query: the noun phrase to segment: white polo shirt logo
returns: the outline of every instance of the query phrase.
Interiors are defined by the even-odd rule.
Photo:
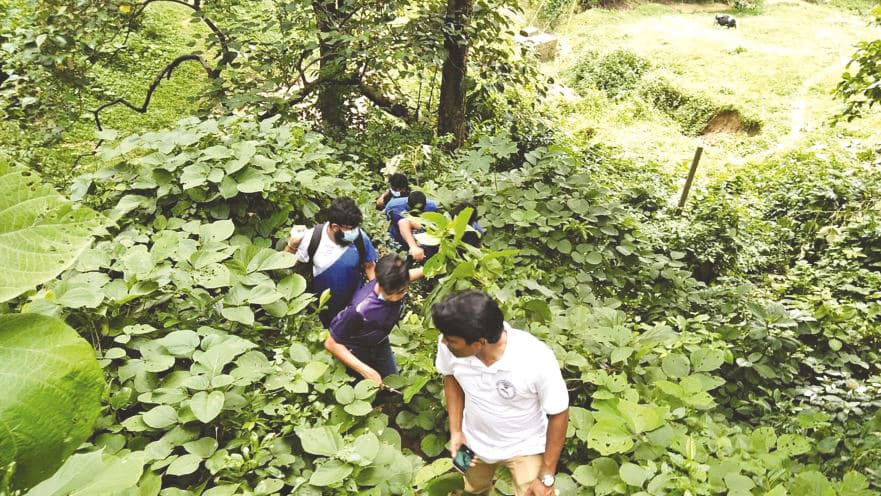
[[[514,385],[509,381],[505,379],[501,379],[496,382],[496,389],[499,395],[503,398],[507,400],[511,400],[516,396],[516,391]]]

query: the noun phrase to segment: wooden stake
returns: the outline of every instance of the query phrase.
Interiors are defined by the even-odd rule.
[[[690,168],[682,193],[679,201],[678,208],[683,208],[687,200],[688,195],[702,154],[703,148],[702,146],[697,146]]]

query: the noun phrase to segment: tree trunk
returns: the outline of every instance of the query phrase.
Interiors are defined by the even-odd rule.
[[[447,55],[443,65],[438,118],[438,134],[442,136],[448,134],[452,134],[453,139],[448,148],[454,150],[462,146],[465,138],[465,80],[467,72],[467,62],[468,42],[465,31],[465,27],[472,10],[472,0],[448,0],[447,9],[444,45]]]
[[[316,24],[320,34],[319,47],[320,60],[319,65],[318,106],[324,126],[331,132],[342,133],[348,125],[348,115],[346,103],[349,86],[343,83],[346,77],[345,43],[338,38],[340,34],[337,28],[337,21],[344,15],[339,9],[335,0],[314,0],[312,4],[316,19]]]

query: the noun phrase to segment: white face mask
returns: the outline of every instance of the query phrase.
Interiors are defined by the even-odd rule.
[[[401,193],[402,192],[391,189],[390,188],[390,192],[393,197],[400,197],[401,195]]]

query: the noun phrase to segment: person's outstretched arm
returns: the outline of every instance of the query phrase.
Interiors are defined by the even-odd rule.
[[[402,238],[409,247],[409,254],[417,261],[421,261],[425,258],[424,251],[418,244],[413,234],[413,229],[421,228],[421,224],[416,217],[406,217],[398,220],[398,228]]]
[[[366,379],[370,379],[380,385],[383,383],[381,375],[377,371],[366,364],[353,354],[346,346],[336,342],[332,336],[328,336],[324,343],[327,350],[346,366],[360,374]]]

